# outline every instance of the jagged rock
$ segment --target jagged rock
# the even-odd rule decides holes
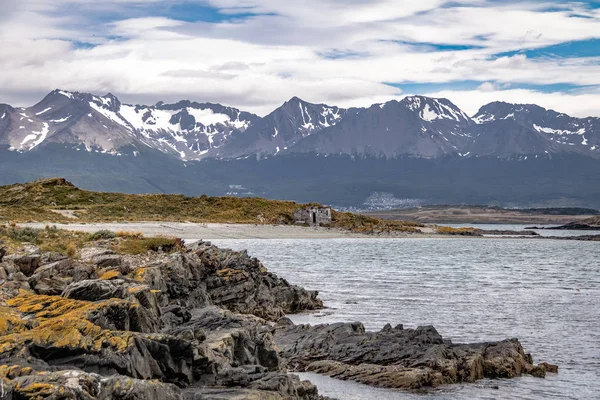
[[[20,256],[15,256],[11,257],[12,261],[18,266],[20,270],[24,275],[28,277],[32,275],[39,267],[42,259],[42,254],[27,254]]]
[[[57,262],[42,266],[36,270],[34,274],[29,279],[29,283],[35,292],[42,295],[60,295],[70,283],[96,278],[95,269],[92,265],[81,263],[70,259],[66,259]]]
[[[243,389],[221,388],[190,388],[183,391],[184,400],[284,400],[283,396],[276,392],[267,392],[255,390]]]
[[[84,262],[91,262],[95,259],[93,258],[110,255],[116,255],[115,251],[107,248],[101,247],[85,247],[80,250],[80,259]]]
[[[16,366],[0,366],[0,376],[12,379],[5,381],[10,384],[11,396],[1,397],[6,389],[0,388],[0,399],[11,399],[15,398],[29,400],[42,399],[86,399],[107,400],[119,399],[128,400],[182,400],[181,390],[174,385],[161,383],[154,381],[150,382],[121,376],[115,376],[104,378],[100,375],[87,373],[77,370],[70,370],[47,373],[39,373],[30,368],[23,368]]]
[[[93,264],[94,264],[100,268],[113,267],[119,266],[122,264],[123,260],[121,256],[115,255],[106,254],[102,255],[94,256],[92,259]]]
[[[311,371],[379,386],[406,388],[421,388],[456,382],[471,382],[482,377],[508,378],[524,374],[543,376],[556,367],[543,364],[535,366],[516,340],[470,345],[455,345],[443,339],[432,326],[412,330],[388,325],[380,332],[367,332],[360,323],[315,326],[295,326],[284,314],[323,307],[315,292],[309,292],[269,273],[259,261],[246,253],[220,249],[202,241],[191,249],[172,254],[157,252],[139,256],[118,256],[110,249],[91,247],[81,250],[82,261],[41,256],[38,267],[29,268],[26,262],[17,263],[18,257],[5,257],[0,264],[0,366],[0,396],[8,394],[11,399],[122,399],[131,400],[260,399],[321,400],[314,385],[287,373],[287,369]],[[28,250],[28,255],[40,253]]]
[[[308,371],[377,386],[406,389],[417,389],[461,382],[471,382],[485,378],[511,378],[525,374],[543,377],[547,368],[543,365],[533,366],[530,355],[525,354],[521,345],[516,339],[499,342],[468,345],[455,344],[443,339],[433,327],[420,327],[416,329],[405,329],[401,326],[394,328],[388,325],[381,332],[366,332],[361,323],[346,324],[340,323],[328,325],[276,325],[275,340],[280,350],[281,357],[287,361],[289,367],[297,371]]]
[[[62,294],[63,297],[79,300],[96,302],[94,301],[107,300],[113,298],[124,299],[128,294],[128,288],[125,284],[124,280],[107,281],[105,280],[86,280],[69,284],[65,289]]]

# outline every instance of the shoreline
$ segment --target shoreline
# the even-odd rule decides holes
[[[432,233],[423,233],[411,234],[399,232],[396,236],[381,236],[349,232],[344,230],[319,227],[307,227],[288,225],[233,224],[203,223],[159,222],[132,222],[130,223],[87,223],[49,224],[62,230],[79,231],[91,233],[101,230],[139,232],[147,236],[171,235],[190,240],[245,239],[325,239],[389,237],[398,238],[436,237],[442,236]],[[42,229],[48,224],[44,223],[23,223],[18,226]]]
[[[109,230],[115,232],[138,232],[148,237],[166,236],[180,238],[190,242],[201,240],[207,241],[216,240],[233,240],[256,239],[266,240],[281,239],[346,239],[353,238],[376,239],[451,239],[461,238],[480,239],[489,238],[498,239],[563,240],[578,240],[577,236],[569,237],[552,237],[521,235],[491,235],[477,236],[438,234],[432,227],[423,227],[421,233],[415,233],[399,232],[379,234],[356,233],[340,229],[320,227],[311,227],[288,225],[234,224],[174,222],[84,223],[52,224],[35,222],[37,223],[22,223],[17,225],[26,228],[43,229],[48,225],[55,226],[60,230],[76,231],[88,233],[94,233],[101,230]]]

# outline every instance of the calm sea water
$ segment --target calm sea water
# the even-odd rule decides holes
[[[323,394],[340,399],[421,399],[600,399],[600,249],[600,243],[567,241],[516,239],[353,239],[315,240],[214,240],[213,244],[238,250],[247,249],[251,255],[259,257],[269,269],[292,283],[317,290],[329,309],[313,315],[294,316],[295,322],[316,324],[320,323],[362,321],[368,329],[379,330],[387,323],[416,327],[420,325],[434,325],[443,336],[457,343],[503,339],[517,337],[536,362],[545,361],[560,365],[560,373],[543,379],[530,377],[445,387],[427,394],[416,394],[371,388],[366,386],[307,374],[302,375],[316,383]]]
[[[556,227],[558,225],[540,225],[532,224],[534,225],[511,224],[439,224],[458,228],[467,227],[472,227],[487,230],[500,230],[523,231],[529,231],[524,228],[534,226],[540,228]],[[600,235],[600,231],[580,230],[559,230],[537,229],[532,229],[541,236],[550,237],[568,237],[577,236]]]

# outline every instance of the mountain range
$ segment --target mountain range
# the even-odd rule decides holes
[[[405,156],[432,158],[444,156],[472,157],[491,156],[507,158],[550,156],[561,153],[576,154],[600,158],[600,118],[576,118],[534,105],[521,105],[496,102],[483,106],[472,118],[447,99],[412,96],[365,108],[346,109],[322,104],[313,104],[294,97],[265,117],[218,104],[181,101],[175,104],[158,103],[152,106],[123,104],[113,95],[98,96],[90,94],[55,90],[33,107],[22,108],[0,105],[0,145],[8,145],[10,150],[25,152],[54,143],[85,151],[105,153],[113,155],[134,154],[142,148],[151,148],[185,161],[199,160],[207,158],[230,159],[252,156],[265,157],[296,153],[310,153],[324,155],[345,155],[391,158]]]
[[[0,185],[47,176],[62,176],[85,188],[110,191],[141,192],[178,192],[188,194],[210,194],[243,193],[297,200],[359,205],[374,192],[387,193],[401,199],[422,199],[426,202],[461,202],[524,206],[539,205],[600,206],[600,117],[576,118],[535,105],[495,102],[485,105],[472,117],[447,99],[412,96],[365,108],[346,109],[322,104],[313,104],[295,97],[264,117],[220,104],[183,101],[174,104],[136,105],[125,104],[112,94],[102,95],[55,90],[34,106],[23,109],[0,103]]]

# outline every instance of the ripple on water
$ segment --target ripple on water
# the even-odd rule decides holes
[[[531,377],[448,387],[423,395],[416,395],[372,388],[322,377],[311,377],[323,394],[342,399],[501,399],[600,399],[600,264],[597,260],[598,243],[583,242],[499,239],[457,239],[214,240],[214,244],[239,250],[247,248],[250,254],[259,258],[269,269],[293,283],[318,291],[329,309],[313,315],[293,316],[295,322],[316,324],[330,322],[363,322],[368,329],[379,330],[387,323],[413,327],[433,324],[443,336],[457,342],[469,342],[517,337],[536,360],[560,364],[560,373],[542,380]]]

